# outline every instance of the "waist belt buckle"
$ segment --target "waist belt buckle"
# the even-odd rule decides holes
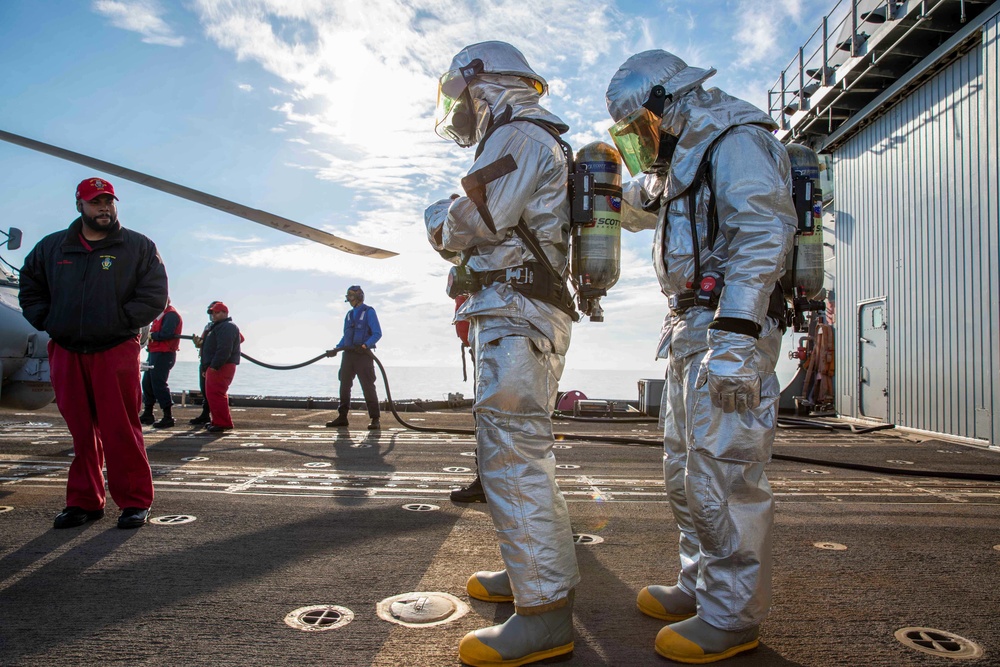
[[[668,306],[674,315],[681,315],[696,304],[696,295],[692,290],[679,293],[668,296]]]
[[[502,281],[513,285],[528,285],[532,284],[534,276],[534,271],[526,266],[507,268]]]

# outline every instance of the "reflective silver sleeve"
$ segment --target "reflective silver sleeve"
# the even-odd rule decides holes
[[[502,240],[517,223],[531,198],[537,195],[536,186],[542,180],[538,174],[542,167],[553,163],[552,149],[531,137],[523,126],[534,127],[523,123],[511,123],[500,128],[490,137],[482,153],[470,170],[470,174],[509,154],[513,157],[518,169],[489,183],[486,187],[486,203],[493,217],[497,233],[492,233],[483,220],[474,203],[466,197],[460,197],[452,203],[442,229],[443,247],[448,250],[460,251],[483,244],[494,244]]]
[[[725,270],[725,282],[716,316],[746,319],[763,326],[771,292],[783,273],[787,253],[791,247],[795,228],[795,215],[790,192],[791,182],[788,158],[782,146],[764,130],[750,126],[735,128],[721,140],[713,157],[712,184],[715,193],[720,226],[719,233],[726,239],[729,252]]]
[[[442,229],[447,217],[449,208],[454,200],[448,197],[430,205],[425,211],[425,225],[429,243],[443,258],[455,264],[460,263],[460,256],[456,253],[444,249],[442,241]]]
[[[621,220],[621,228],[631,232],[654,229],[657,223],[658,217],[657,213],[644,211],[641,204],[649,198],[639,179],[633,179],[623,185]]]

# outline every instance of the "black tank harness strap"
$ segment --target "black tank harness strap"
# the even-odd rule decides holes
[[[707,213],[708,235],[708,248],[711,253],[718,235],[719,223],[716,199],[710,172],[712,152],[721,140],[733,127],[729,127],[716,137],[707,148],[691,183],[685,191],[678,195],[675,199],[686,194],[688,203],[688,216],[690,222],[693,248],[694,276],[692,285],[696,287],[700,285],[702,277],[701,260],[701,250],[697,226],[697,196],[703,182],[707,184],[710,192]],[[664,245],[663,251],[667,250]]]
[[[691,183],[686,190],[670,201],[686,194],[693,247],[694,279],[691,284],[692,288],[669,298],[671,310],[677,314],[681,314],[691,307],[698,306],[709,308],[717,308],[725,278],[717,275],[703,276],[701,265],[701,250],[696,220],[697,208],[697,195],[703,182],[709,187],[709,198],[707,206],[707,246],[710,253],[714,248],[720,228],[715,191],[711,175],[711,154],[724,136],[736,126],[730,126],[717,136],[707,148]],[[783,332],[786,326],[787,310],[783,290],[779,279],[770,296],[766,315],[780,321]],[[667,235],[664,233],[661,261],[666,262],[666,245]],[[657,210],[659,206],[652,207],[648,210]]]

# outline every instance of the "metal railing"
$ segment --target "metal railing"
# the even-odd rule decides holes
[[[849,116],[834,116],[834,104],[849,93],[867,92],[857,88],[863,74],[878,72],[874,69],[915,30],[924,29],[934,14],[945,4],[955,4],[946,0],[923,0],[919,2],[895,0],[838,0],[831,11],[823,17],[820,25],[799,49],[797,54],[782,71],[774,85],[768,91],[768,112],[782,130],[790,129],[789,118],[799,112],[816,111],[815,116],[828,115],[831,132],[834,120],[846,120]],[[889,37],[878,29],[883,25],[909,17],[903,34],[895,33],[891,44],[879,43],[877,54],[868,42],[871,37]],[[838,90],[832,98],[824,96],[821,109],[811,109],[810,97],[819,90],[834,87]],[[965,0],[959,0],[960,22],[964,23],[967,17]],[[853,60],[870,55],[862,61]]]

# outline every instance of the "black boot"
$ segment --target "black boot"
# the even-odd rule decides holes
[[[144,410],[139,417],[140,423],[144,425],[152,425],[156,421],[155,417],[152,411],[154,406],[150,405],[144,406]]]
[[[164,414],[161,420],[153,424],[153,427],[158,429],[174,427],[175,422],[172,416],[172,408],[167,406],[164,410]]]
[[[476,477],[467,487],[454,490],[450,493],[450,499],[455,502],[460,502],[471,503],[475,502],[486,503],[487,499],[478,473]]]
[[[196,425],[202,425],[210,423],[210,413],[206,402],[203,406],[202,413],[197,417],[193,418],[189,420],[189,424]]]
[[[345,427],[349,425],[347,414],[340,414],[336,419],[331,421],[326,424],[327,427]]]

